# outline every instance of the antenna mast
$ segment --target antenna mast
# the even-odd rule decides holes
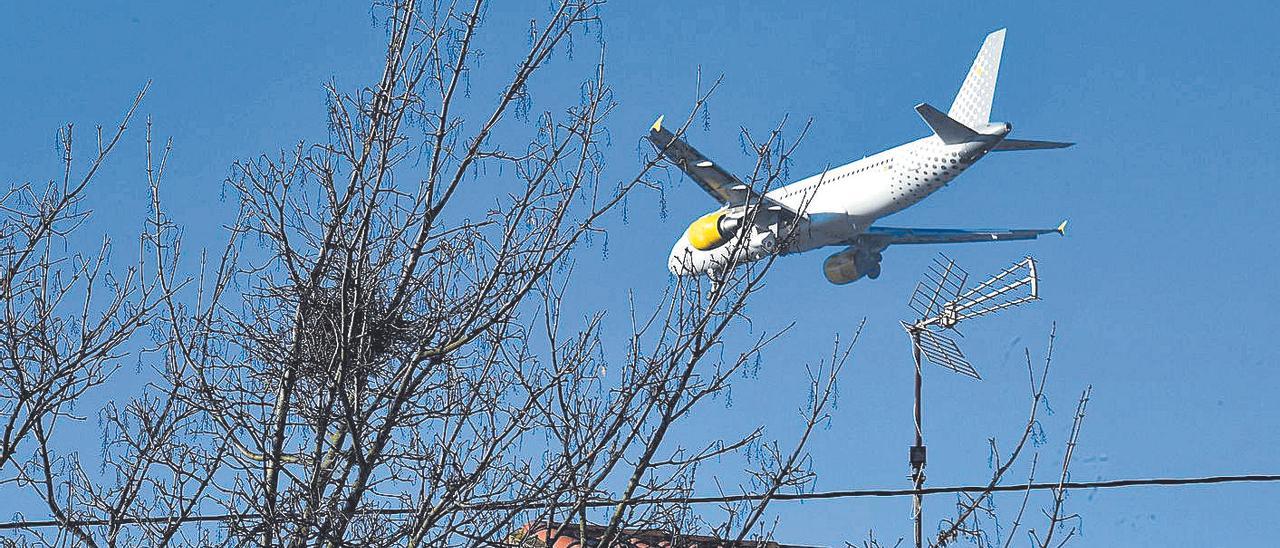
[[[914,488],[913,509],[915,547],[922,548],[923,497],[920,491],[925,481],[926,449],[923,441],[922,420],[922,356],[932,363],[978,380],[982,377],[968,361],[953,338],[947,335],[947,331],[958,333],[956,327],[960,322],[1038,300],[1038,280],[1034,258],[1028,256],[968,290],[964,289],[969,274],[944,255],[939,254],[916,287],[908,303],[918,317],[914,323],[900,322],[911,338],[914,364],[914,409],[915,443],[910,447],[909,461]]]

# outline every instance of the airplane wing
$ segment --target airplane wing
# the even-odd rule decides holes
[[[759,204],[767,210],[781,213],[788,217],[794,217],[798,213],[790,208],[759,193],[717,164],[707,158],[687,143],[662,126],[662,119],[661,115],[651,128],[648,138],[664,157],[678,167],[724,207],[738,207],[749,203]]]
[[[1027,240],[1036,238],[1040,235],[1054,233],[1065,234],[1066,220],[1057,227],[1049,229],[936,229],[904,228],[873,226],[857,238],[855,245],[863,245],[872,248],[880,248],[898,244],[933,244],[990,241]]]

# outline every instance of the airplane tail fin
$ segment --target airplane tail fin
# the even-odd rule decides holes
[[[1001,58],[1006,30],[1000,29],[989,34],[985,40],[948,112],[944,114],[925,103],[916,106],[916,110],[939,138],[948,145],[985,139],[1000,129],[990,123],[990,115]],[[1033,140],[1003,139],[1010,129],[1009,124],[1003,124],[1003,133],[999,133],[1000,142],[990,149],[996,151],[1051,149],[1070,147],[1075,143]]]
[[[1000,29],[987,36],[948,113],[949,117],[970,128],[982,128],[988,124],[1001,57],[1006,29]]]

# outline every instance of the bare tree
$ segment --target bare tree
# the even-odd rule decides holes
[[[1025,352],[1030,396],[1030,408],[1025,425],[1017,441],[1007,454],[1002,454],[995,438],[989,438],[988,443],[993,462],[992,476],[985,490],[975,495],[963,494],[956,504],[956,516],[942,521],[932,546],[946,546],[958,540],[967,540],[980,547],[1011,546],[1026,524],[1026,515],[1039,459],[1039,451],[1033,449],[1028,469],[1027,486],[1009,528],[1002,531],[998,524],[998,515],[994,503],[994,488],[1002,482],[1022,457],[1029,441],[1035,446],[1040,445],[1044,436],[1039,414],[1046,405],[1045,390],[1053,355],[1056,327],[1051,331],[1043,364],[1037,376],[1029,351]],[[1075,536],[1077,527],[1063,528],[1066,523],[1079,519],[1076,515],[1063,513],[1066,494],[1063,484],[1067,482],[1073,453],[1079,438],[1086,408],[1091,392],[1090,386],[1080,396],[1064,449],[1057,486],[1052,492],[1050,506],[1042,512],[1047,522],[1041,532],[1029,527],[1026,532],[1032,544],[1044,548],[1062,546]],[[1055,536],[1060,530],[1061,538],[1054,544]]]
[[[636,531],[665,531],[676,546],[687,536],[705,532],[739,546],[772,541],[769,503],[778,493],[811,489],[816,477],[806,446],[828,415],[857,335],[808,367],[810,393],[786,442],[769,439],[762,426],[725,434],[698,427],[697,412],[722,396],[785,330],[752,330],[746,307],[774,259],[719,271],[715,280],[674,278],[664,293],[624,311],[627,330],[604,329],[605,310],[580,311],[565,301],[576,286],[574,261],[629,194],[662,187],[668,174],[659,150],[647,149],[633,173],[621,178],[605,167],[609,115],[617,107],[607,76],[599,12],[604,0],[560,0],[530,24],[526,52],[502,66],[506,79],[489,93],[470,89],[480,59],[486,3],[393,1],[374,5],[388,36],[378,80],[353,93],[328,85],[328,137],[238,162],[226,184],[236,208],[220,252],[185,254],[179,225],[165,209],[165,171],[171,144],[156,150],[147,124],[145,174],[152,198],[136,265],[118,272],[107,268],[108,241],[95,254],[70,253],[71,235],[86,220],[85,193],[139,106],[134,105],[79,176],[72,160],[71,126],[60,133],[66,167],[60,182],[14,185],[0,198],[3,317],[0,333],[1,489],[23,489],[42,500],[59,528],[30,530],[11,543],[49,545],[542,546],[566,533],[606,546],[629,545]],[[1021,530],[1038,546],[1059,546],[1077,536],[1065,489],[1089,391],[1079,401],[1043,530],[1027,526],[1028,488],[1009,531],[994,530],[993,494],[1037,435],[1053,336],[1040,374],[1027,357],[1032,407],[1021,437],[1007,456],[990,440],[995,466],[987,491],[960,499],[932,544],[1010,545]],[[72,406],[131,352],[147,367],[144,386],[99,411],[105,443],[98,462],[59,450],[58,423],[75,417]],[[741,130],[754,164],[745,182],[765,191],[785,180],[790,156],[809,126],[785,141],[786,119],[762,134]],[[593,37],[596,46],[576,96],[535,102],[547,63],[573,55],[575,35]],[[677,136],[694,125],[717,86],[699,81]],[[712,512],[697,511],[684,499],[712,490],[742,496]],[[771,222],[749,203],[744,227]],[[151,327],[149,344],[135,339],[141,328]],[[1029,487],[1040,459],[1031,456]]]
[[[44,432],[26,469],[63,527],[59,535],[36,540],[50,544],[466,545],[526,542],[531,523],[563,530],[597,524],[602,545],[613,545],[635,528],[667,530],[675,536],[708,530],[740,542],[772,536],[764,512],[772,494],[813,484],[806,444],[827,414],[851,346],[837,343],[831,356],[811,365],[811,395],[800,411],[801,429],[789,443],[767,441],[762,428],[722,435],[700,429],[691,417],[717,397],[785,330],[748,336],[746,305],[773,259],[721,272],[714,286],[703,280],[675,279],[652,307],[631,306],[629,332],[605,332],[599,310],[579,326],[566,324],[564,297],[571,289],[574,254],[603,229],[601,221],[635,190],[661,188],[666,173],[658,150],[645,154],[634,176],[605,178],[606,120],[617,104],[606,80],[603,40],[574,100],[535,111],[536,76],[554,58],[572,52],[574,33],[599,32],[601,0],[561,0],[529,27],[528,46],[494,95],[469,90],[479,53],[486,2],[418,4],[415,0],[396,0],[377,7],[389,36],[379,80],[356,93],[328,86],[328,139],[236,163],[227,184],[239,207],[220,254],[186,258],[177,225],[163,207],[165,151],[153,154],[148,130],[147,172],[153,204],[144,242],[157,279],[146,295],[156,297],[151,382],[132,399],[102,411],[108,440],[98,475],[71,457],[56,457]],[[741,475],[718,473],[710,478],[719,490],[764,491],[768,497],[725,509],[723,522],[683,505],[646,502],[690,495],[707,484],[706,464],[729,455],[754,455]],[[756,162],[747,182],[759,190],[778,186],[799,138],[782,141],[786,120],[761,136],[742,131]],[[692,126],[717,84],[699,86],[678,136]],[[208,514],[217,514],[217,527],[201,526]],[[688,448],[675,439],[701,440]]]
[[[0,411],[0,471],[12,465],[22,443],[33,436],[47,436],[59,419],[71,418],[70,405],[87,390],[105,381],[119,356],[120,346],[143,324],[154,306],[154,287],[143,282],[143,264],[115,272],[107,267],[112,243],[105,237],[94,251],[77,251],[71,237],[87,220],[91,213],[82,202],[95,176],[122,137],[146,90],[142,91],[113,133],[103,134],[101,126],[97,130],[97,150],[86,168],[77,168],[72,126],[68,124],[57,132],[64,167],[60,176],[42,184],[23,183],[10,186],[0,197],[0,299]]]
[[[75,402],[88,391],[106,381],[126,353],[125,344],[148,322],[162,294],[145,260],[123,269],[110,268],[111,240],[104,237],[94,249],[82,250],[82,228],[92,213],[84,201],[95,178],[123,136],[144,95],[144,87],[113,131],[96,130],[96,149],[84,167],[79,165],[72,124],[65,125],[58,133],[63,173],[44,184],[22,183],[12,185],[0,197],[0,307],[0,455],[0,486],[29,485],[49,503],[49,511],[60,519],[66,516],[57,500],[56,485],[48,466],[25,470],[23,454],[35,454],[38,462],[52,462],[47,443],[61,422],[85,418],[76,414]]]

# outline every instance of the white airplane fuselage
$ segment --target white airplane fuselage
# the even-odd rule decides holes
[[[764,195],[804,215],[794,226],[745,226],[722,246],[704,251],[692,246],[686,231],[674,245],[668,261],[669,270],[676,275],[704,274],[721,270],[727,265],[757,260],[773,254],[792,254],[828,246],[847,245],[878,220],[916,204],[954,179],[1003,140],[1012,127],[1008,124],[997,123],[974,129],[985,137],[981,140],[948,145],[934,134],[826,171],[768,192]]]

